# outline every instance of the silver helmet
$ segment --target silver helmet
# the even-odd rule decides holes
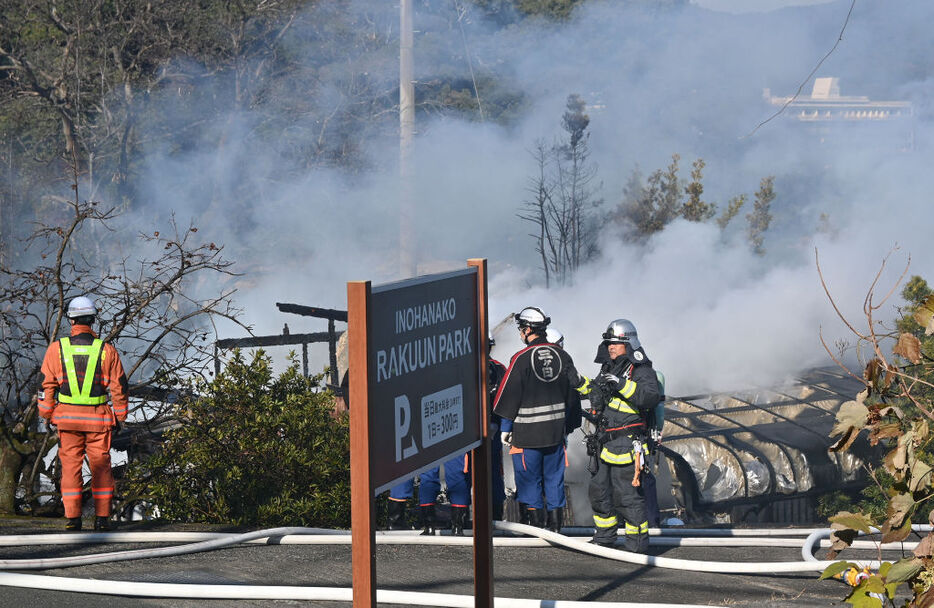
[[[67,317],[71,319],[89,316],[97,316],[97,311],[95,303],[92,299],[86,296],[79,296],[72,299],[68,306],[67,313]]]
[[[534,330],[543,330],[547,327],[551,320],[540,308],[534,307],[525,307],[520,312],[515,314],[514,317],[519,328],[528,327]]]
[[[564,338],[563,334],[559,331],[553,328],[549,327],[546,331],[545,336],[547,342],[554,344],[562,348],[564,347]]]
[[[620,343],[627,344],[633,351],[641,347],[638,337],[637,331],[633,323],[626,319],[616,319],[609,324],[602,336],[605,344]]]

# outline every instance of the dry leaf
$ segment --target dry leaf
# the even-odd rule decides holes
[[[925,329],[925,335],[930,335],[934,334],[934,294],[928,296],[922,304],[918,308],[914,315],[914,319]]]
[[[866,406],[854,401],[849,401],[841,405],[836,415],[836,423],[830,434],[831,437],[841,434],[852,428],[859,430],[865,427],[869,414],[869,410]]]
[[[898,341],[893,349],[893,353],[902,357],[914,364],[920,363],[921,359],[921,341],[915,336],[908,333],[902,333],[899,337]]]

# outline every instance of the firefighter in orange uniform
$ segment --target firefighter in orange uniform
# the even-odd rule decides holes
[[[71,531],[81,531],[82,494],[83,482],[82,470],[83,460],[87,456],[92,478],[91,485],[96,514],[94,530],[110,530],[109,520],[114,489],[110,452],[112,429],[121,427],[127,416],[128,400],[128,382],[117,351],[113,346],[100,340],[91,327],[98,313],[94,301],[81,295],[69,302],[67,314],[71,328],[70,337],[64,337],[52,343],[47,349],[41,369],[43,376],[38,402],[39,414],[58,430],[61,467],[61,492],[67,522],[65,528]],[[112,406],[108,405],[108,390]]]

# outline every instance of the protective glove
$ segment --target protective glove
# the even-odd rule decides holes
[[[567,370],[567,375],[571,388],[576,389],[582,387],[585,383],[587,379],[578,372],[574,366],[572,366]]]
[[[508,449],[512,443],[512,433],[504,431],[505,432],[501,432],[501,441],[504,447]]]
[[[612,374],[603,372],[598,377],[598,382],[614,393],[619,391],[620,387],[620,378]]]

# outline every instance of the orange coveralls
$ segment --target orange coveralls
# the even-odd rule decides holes
[[[82,466],[86,454],[92,477],[92,492],[97,516],[110,516],[114,488],[110,453],[112,429],[117,422],[126,420],[128,404],[128,382],[117,351],[112,345],[103,342],[94,369],[94,375],[89,387],[84,383],[91,355],[73,354],[75,378],[69,378],[61,340],[57,340],[48,347],[42,365],[43,381],[38,403],[39,414],[59,429],[59,453],[62,469],[61,490],[66,519],[80,517],[83,485]],[[70,344],[74,347],[91,346],[97,337],[89,325],[74,324],[71,329]],[[73,400],[73,386],[89,400],[100,402],[96,404],[61,403]],[[112,406],[108,405],[106,398],[109,389]]]

